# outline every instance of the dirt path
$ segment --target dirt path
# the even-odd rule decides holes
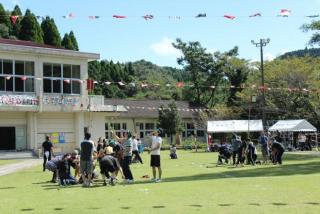
[[[30,168],[34,166],[39,165],[42,163],[42,159],[29,159],[24,161],[16,163],[8,164],[0,166],[0,176],[6,175],[12,173],[25,169]]]

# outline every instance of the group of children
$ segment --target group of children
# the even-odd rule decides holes
[[[282,164],[282,156],[285,150],[283,145],[279,142],[277,142],[275,138],[269,138],[263,133],[259,138],[259,142],[261,145],[261,150],[263,158],[263,161],[257,160],[257,149],[255,145],[249,137],[246,141],[242,141],[240,136],[233,134],[231,141],[231,145],[229,145],[224,142],[221,143],[218,150],[219,153],[218,158],[217,165],[223,164],[223,160],[227,165],[232,157],[232,164],[238,166],[243,166],[246,160],[246,164],[255,166],[257,164],[266,163],[270,160],[274,164]]]

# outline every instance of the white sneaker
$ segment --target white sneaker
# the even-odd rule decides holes
[[[155,182],[157,183],[161,182],[161,179],[156,179]]]
[[[133,178],[132,180],[128,179],[127,182],[129,184],[135,183],[134,182]]]

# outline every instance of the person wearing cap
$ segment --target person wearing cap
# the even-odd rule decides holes
[[[151,149],[147,152],[151,153],[151,160],[150,165],[152,168],[153,177],[152,181],[157,182],[161,182],[162,171],[161,166],[160,151],[162,143],[162,138],[159,136],[162,134],[162,130],[160,129],[159,129],[152,133],[152,142]],[[158,180],[156,177],[156,167],[158,170]]]
[[[113,185],[115,185],[117,179],[116,178],[118,174],[119,170],[121,174],[123,178],[124,177],[123,172],[120,166],[119,162],[116,158],[112,156],[114,153],[112,147],[109,146],[105,148],[104,153],[101,153],[99,154],[101,159],[100,159],[99,163],[102,177],[104,184],[105,185],[107,185],[107,179],[108,179],[110,184]],[[110,178],[109,172],[113,174],[111,176]]]
[[[123,147],[123,156],[122,167],[125,179],[125,182],[129,183],[129,184],[134,182],[134,179],[131,171],[130,166],[132,159],[132,135],[130,131],[128,129],[124,134],[123,138],[119,138],[114,132],[115,131],[111,131],[111,133],[114,139],[121,143]]]

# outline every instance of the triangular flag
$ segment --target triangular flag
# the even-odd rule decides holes
[[[74,13],[70,13],[67,15],[62,17],[68,19],[75,18],[75,14]]]
[[[142,83],[141,86],[143,88],[147,87],[148,85],[149,84]]]
[[[261,13],[256,13],[249,16],[250,17],[261,17],[262,16]]]
[[[89,19],[99,19],[101,17],[99,16],[89,16]]]
[[[225,15],[222,17],[233,20],[234,19],[237,17],[230,15]]]
[[[6,78],[5,76],[6,80],[10,80],[11,78],[11,76],[6,76]]]
[[[215,89],[215,86],[210,86],[211,89]]]
[[[15,25],[17,20],[19,16],[15,15],[13,16],[10,17],[10,18],[13,24],[14,25]]]
[[[65,83],[70,84],[70,80],[69,79],[65,79],[64,82],[67,82]]]
[[[130,86],[135,87],[137,85],[133,82],[129,83]]]
[[[128,18],[126,16],[120,15],[113,15],[113,18],[121,19]]]
[[[110,85],[112,83],[108,81],[107,81],[103,83],[105,83],[105,85]]]
[[[169,84],[166,84],[167,87],[171,87],[171,84],[167,83]]]
[[[179,88],[180,87],[184,87],[185,83],[184,85],[184,82],[179,82],[175,85]]]
[[[25,81],[27,78],[28,77],[25,76],[21,77],[21,80]]]
[[[92,83],[97,84],[98,84],[98,81],[95,81]]]
[[[120,81],[117,83],[121,86],[122,86],[126,85]]]
[[[205,18],[206,17],[206,13],[202,13],[198,14],[195,18]]]
[[[318,18],[320,16],[318,15],[310,15],[305,17],[312,18]]]
[[[291,10],[286,9],[282,9],[280,12],[279,16],[285,17],[289,17],[287,16],[291,15]]]
[[[152,15],[144,15],[146,16],[142,16],[145,20],[152,19],[155,17]]]

